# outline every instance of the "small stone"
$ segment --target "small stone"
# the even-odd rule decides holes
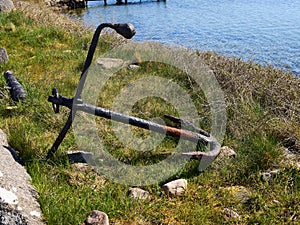
[[[224,212],[226,215],[227,216],[231,218],[239,220],[241,218],[239,214],[236,212],[228,208],[226,208],[225,207]]]
[[[222,147],[221,148],[221,149],[219,157],[234,158],[237,156],[237,153],[229,147],[228,146],[224,146]]]
[[[261,173],[261,177],[262,181],[266,181],[264,182],[270,181],[281,171],[279,170],[273,170],[275,171],[265,172]]]
[[[267,172],[265,172],[261,174],[261,178],[263,181],[267,181],[271,180],[271,174]]]
[[[92,161],[93,155],[93,154],[89,152],[79,151],[70,151],[67,153],[69,161],[72,163],[88,163]]]
[[[103,212],[97,210],[93,210],[86,220],[84,222],[82,225],[109,225],[109,220],[107,214]]]
[[[151,198],[149,192],[139,188],[130,188],[129,191],[129,196],[134,199],[146,200],[150,200]]]
[[[187,180],[183,179],[177,179],[179,180],[175,180],[163,185],[162,188],[165,192],[167,195],[176,196],[181,196],[187,189]]]
[[[136,70],[140,68],[140,66],[134,64],[130,64],[129,66],[128,64],[128,68],[132,70]]]
[[[124,63],[122,59],[110,58],[100,58],[96,60],[97,64],[103,69],[110,69],[120,67],[124,64],[122,63]]]
[[[5,48],[0,48],[0,63],[4,63],[8,61],[8,57],[7,52]]]
[[[4,176],[2,172],[0,170],[0,177],[3,177]]]
[[[0,188],[0,201],[11,205],[15,205],[18,204],[18,198],[14,193],[3,188]]]

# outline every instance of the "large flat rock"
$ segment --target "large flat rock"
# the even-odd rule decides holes
[[[9,147],[6,136],[0,128],[0,224],[20,224],[39,225],[43,224],[41,210],[36,198],[38,197],[37,192],[31,184],[31,178],[24,168],[16,159],[16,155],[13,150]]]

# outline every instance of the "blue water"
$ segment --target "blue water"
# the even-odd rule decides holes
[[[137,4],[122,5],[118,6],[115,5],[103,6],[103,0],[96,2],[89,2],[88,7],[79,17],[83,20],[85,24],[95,27],[103,22],[122,23],[130,22],[135,26],[137,33],[133,39],[140,41],[145,40],[153,40],[171,44],[182,45],[189,48],[207,51],[214,51],[223,55],[237,57],[245,61],[251,60],[265,65],[270,64],[278,68],[282,68],[293,72],[298,76],[300,72],[300,0],[167,0],[166,3],[146,0],[142,0],[143,3],[139,4],[139,0],[134,0]],[[108,0],[108,4],[114,4],[116,0]]]

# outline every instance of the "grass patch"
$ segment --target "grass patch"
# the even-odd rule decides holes
[[[68,113],[67,109],[62,108],[60,114],[53,114],[51,104],[46,101],[53,87],[57,87],[65,97],[73,97],[90,41],[93,33],[80,24],[42,7],[24,2],[18,2],[16,11],[0,15],[0,46],[6,48],[9,55],[9,63],[0,64],[0,71],[12,70],[27,92],[27,101],[23,104],[11,101],[4,77],[0,78],[0,126],[8,135],[10,145],[18,152],[32,177],[32,181],[40,196],[39,200],[46,224],[81,224],[93,208],[108,213],[111,222],[115,224],[291,224],[293,213],[299,214],[300,179],[299,170],[282,164],[282,148],[286,147],[295,153],[299,153],[300,125],[300,80],[288,73],[268,67],[263,67],[255,63],[246,63],[237,59],[227,58],[208,52],[198,54],[214,72],[225,94],[228,122],[224,144],[236,150],[238,157],[234,160],[218,163],[201,174],[197,169],[198,164],[194,161],[190,162],[180,171],[169,179],[182,178],[189,179],[188,192],[177,198],[170,198],[165,195],[158,184],[142,188],[150,192],[153,200],[144,202],[134,201],[127,196],[128,187],[104,179],[90,168],[83,171],[69,164],[65,155],[67,150],[78,150],[72,132],[68,133],[54,159],[50,162],[44,160],[47,153],[64,124]],[[134,80],[151,75],[160,76],[174,81],[190,94],[197,108],[202,128],[209,129],[211,121],[208,104],[199,87],[183,73],[170,66],[158,63],[142,63],[138,70],[123,69],[109,79],[98,100],[100,106],[111,108],[113,100],[122,88]],[[143,165],[158,162],[172,152],[177,143],[175,139],[167,138],[152,152],[138,152],[127,148],[115,138],[110,121],[98,118],[97,123],[99,135],[105,137],[104,141],[109,151],[122,161],[135,165]],[[160,117],[164,114],[176,116],[176,110],[169,104],[159,98],[149,98],[141,100],[134,105],[132,115],[148,119]],[[245,186],[250,192],[248,200],[242,203],[236,199],[226,195],[223,189],[232,186]],[[103,35],[100,43],[103,52],[124,41],[111,35]],[[278,168],[282,171],[270,182],[261,182],[260,172]],[[235,220],[226,216],[223,208],[231,208],[240,214],[241,220]],[[150,133],[134,128],[134,134],[140,138],[147,138]],[[140,145],[141,149],[148,147]]]

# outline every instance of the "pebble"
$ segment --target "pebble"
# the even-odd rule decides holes
[[[68,151],[67,154],[68,158],[71,163],[88,163],[92,161],[93,155],[91,152],[79,151]]]
[[[266,182],[269,181],[270,181],[281,171],[279,170],[272,170],[274,171],[266,172],[261,173],[261,179]]]
[[[146,200],[150,200],[151,198],[149,192],[139,188],[130,188],[129,191],[129,196],[134,199]]]
[[[222,148],[221,146],[221,149],[219,157],[230,158],[236,158],[237,154],[234,150],[227,146],[223,146]]]
[[[109,225],[109,220],[107,214],[103,212],[97,210],[93,210],[86,220],[84,222],[82,225]]]
[[[134,64],[130,64],[128,67],[129,69],[134,70],[138,69],[141,67],[139,66]]]
[[[167,195],[176,196],[181,196],[187,189],[187,180],[183,179],[177,179],[179,180],[175,180],[163,185],[162,188],[165,192]]]
[[[224,212],[227,216],[231,218],[238,219],[238,221],[241,217],[238,213],[233,210],[229,209],[230,208],[226,208],[225,207]]]

